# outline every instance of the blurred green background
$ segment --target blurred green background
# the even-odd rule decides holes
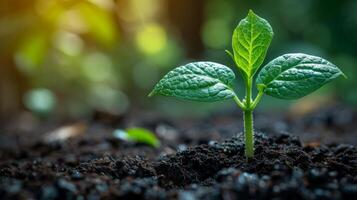
[[[139,114],[144,110],[154,110],[168,116],[202,116],[217,110],[226,110],[234,106],[233,101],[217,103],[195,103],[160,97],[148,99],[147,95],[161,76],[176,66],[195,60],[208,60],[218,62],[234,68],[233,63],[223,50],[231,48],[231,35],[239,20],[245,17],[249,9],[253,9],[256,13],[270,22],[274,30],[275,35],[264,63],[284,53],[301,52],[321,56],[338,65],[348,76],[347,80],[342,78],[326,86],[317,92],[298,101],[283,101],[265,97],[260,108],[274,110],[289,107],[307,108],[337,102],[341,102],[350,105],[357,105],[357,93],[355,87],[357,83],[357,36],[357,0],[281,0],[269,1],[257,0],[253,1],[233,0],[54,0],[0,0],[0,116],[7,118],[25,111],[44,118],[76,118],[91,117],[96,111],[118,116],[133,111]],[[239,78],[237,82],[238,92],[242,95],[242,85]]]

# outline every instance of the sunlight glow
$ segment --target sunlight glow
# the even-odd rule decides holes
[[[137,47],[144,53],[150,55],[159,53],[160,51],[164,49],[167,43],[167,35],[163,27],[157,24],[150,24],[145,26],[137,33],[136,38]]]

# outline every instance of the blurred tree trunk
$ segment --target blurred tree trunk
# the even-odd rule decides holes
[[[13,60],[11,55],[0,56],[0,64],[1,62],[0,71],[0,117],[1,121],[5,120],[17,113],[22,109],[22,97],[26,87],[26,78],[20,74],[16,68]]]
[[[0,1],[0,24],[2,28],[0,30],[0,42],[1,40],[0,49],[0,123],[3,123],[7,119],[16,114],[22,109],[22,97],[28,84],[27,78],[20,73],[16,67],[14,61],[13,56],[19,37],[28,33],[25,31],[28,24],[27,15],[29,9],[33,7],[33,1],[8,1]]]
[[[201,31],[202,25],[204,21],[204,16],[205,0],[167,0],[168,9],[167,12],[168,17],[171,24],[178,29],[179,33],[182,38],[187,51],[187,57],[191,58],[195,58],[199,57],[204,49],[203,44],[201,38]]]

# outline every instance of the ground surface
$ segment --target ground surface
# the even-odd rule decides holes
[[[300,116],[265,114],[258,114],[256,120],[256,155],[253,160],[247,161],[244,156],[243,136],[237,130],[242,130],[240,113],[230,113],[218,114],[203,120],[183,120],[173,121],[155,117],[152,113],[142,114],[140,119],[129,116],[122,118],[116,118],[100,115],[91,121],[74,123],[55,132],[45,133],[59,125],[48,123],[47,127],[42,126],[31,129],[21,128],[26,126],[20,123],[13,127],[2,128],[0,136],[0,199],[133,199],[258,199],[356,199],[357,193],[357,123],[357,113],[352,109],[344,107],[331,107]],[[162,144],[160,148],[156,149],[144,145],[125,142],[114,138],[111,133],[115,129],[134,125],[151,129],[160,137]],[[60,133],[74,136],[60,141],[61,137],[54,137]]]

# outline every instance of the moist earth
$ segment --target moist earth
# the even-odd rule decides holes
[[[180,199],[184,200],[203,199],[357,199],[357,148],[348,135],[346,144],[329,142],[328,144],[306,140],[302,141],[295,134],[307,139],[303,134],[276,133],[271,127],[258,126],[266,132],[255,132],[255,158],[247,160],[244,155],[244,136],[227,130],[236,129],[230,122],[237,120],[236,114],[226,114],[211,117],[195,123],[185,121],[183,124],[157,119],[145,120],[144,126],[155,131],[161,138],[162,144],[160,148],[152,148],[142,144],[137,144],[121,141],[111,135],[110,125],[92,121],[87,123],[89,127],[86,134],[63,141],[48,141],[38,138],[32,140],[19,138],[23,133],[2,136],[0,144],[0,199]],[[335,108],[328,110],[322,110],[303,119],[291,120],[292,119],[275,120],[274,124],[284,122],[289,127],[303,126],[294,130],[312,130],[312,126],[319,130],[334,130],[343,134],[356,124],[355,112],[350,111],[352,116],[343,126],[339,128],[335,118],[330,119],[320,118],[322,112],[325,116],[332,112]],[[312,120],[322,120],[317,127],[310,124]],[[206,125],[208,120],[212,126],[220,125],[218,130]],[[334,115],[338,114],[342,109],[338,109]],[[175,127],[189,127],[180,129]]]

